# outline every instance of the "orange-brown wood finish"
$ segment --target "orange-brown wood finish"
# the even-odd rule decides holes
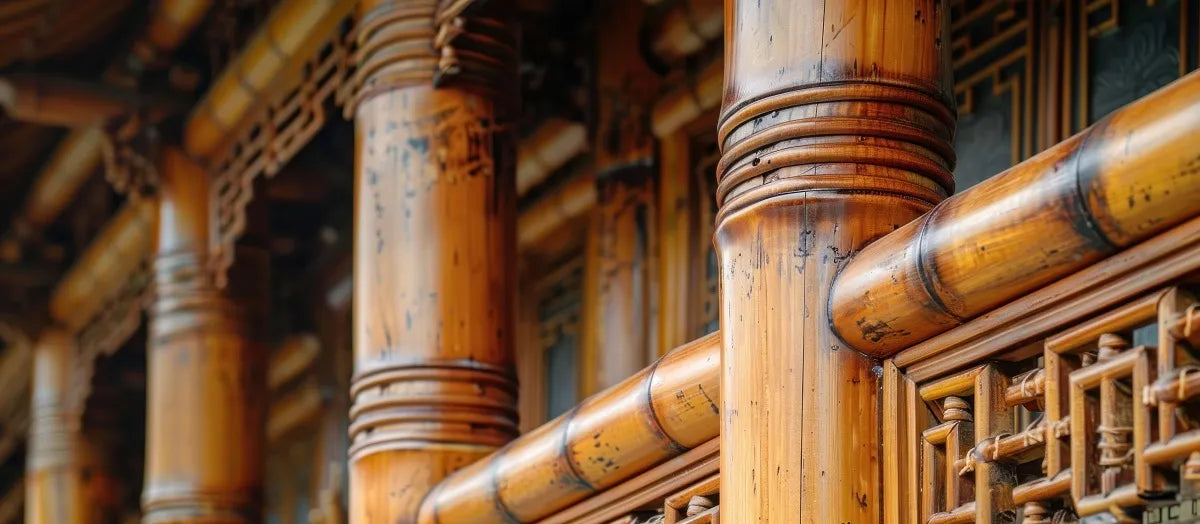
[[[158,121],[178,104],[164,97],[146,96],[133,91],[102,84],[93,84],[47,76],[24,74],[0,78],[0,102],[9,117],[21,121],[54,126],[86,126],[101,124],[137,113],[151,121]]]
[[[101,165],[104,130],[98,126],[89,126],[72,130],[61,140],[35,180],[20,215],[16,220],[19,235],[31,235],[47,227],[57,219],[90,175]]]
[[[670,8],[660,13],[654,22],[648,47],[654,58],[664,65],[676,62],[703,49],[706,45],[720,37],[722,33],[722,0],[681,0],[672,4]]]
[[[201,101],[196,105],[184,126],[183,144],[186,151],[197,158],[210,161],[238,137],[230,132],[254,113],[270,88],[300,74],[305,63],[313,54],[323,38],[354,9],[354,0],[285,0],[273,9],[270,15],[246,43],[236,58],[213,83]]]
[[[583,124],[559,118],[553,118],[542,124],[529,136],[522,138],[518,145],[516,184],[518,194],[523,195],[542,182],[556,170],[586,150],[588,137],[587,129]]]
[[[1005,303],[1055,281],[1200,213],[1200,157],[1195,146],[1200,140],[1200,74],[1193,73],[1116,112],[1080,134],[944,202],[928,214],[869,247],[856,256],[839,278],[831,302],[834,326],[847,343],[871,354],[887,356],[938,334]]]
[[[470,522],[476,524],[538,521],[597,492],[616,485],[660,463],[715,438],[719,427],[719,334],[712,334],[675,349],[649,368],[589,398],[564,415],[520,437],[504,449],[449,476],[422,503],[419,523],[426,524]]]
[[[351,386],[349,516],[351,523],[415,522],[420,499],[444,476],[487,455],[516,436],[516,388],[513,356],[515,292],[515,150],[512,91],[505,86],[516,78],[509,24],[486,16],[465,18],[458,42],[435,41],[437,2],[428,0],[362,3],[359,67],[363,75],[356,116],[354,291],[354,374]],[[434,45],[443,45],[462,61],[461,76],[437,69],[439,58]],[[476,31],[486,30],[493,45],[482,49],[473,45]],[[493,57],[496,71],[478,67],[477,57]],[[494,75],[502,80],[488,84],[475,75]]]
[[[726,1],[725,94],[718,136],[723,155],[718,167],[716,243],[720,262],[722,335],[721,519],[736,523],[879,522],[883,516],[880,445],[880,362],[844,346],[830,329],[827,302],[833,279],[856,249],[921,215],[951,190],[953,117],[946,4],[936,0]]]
[[[648,169],[631,168],[597,182],[597,200],[590,218],[585,264],[583,365],[581,380],[581,397],[609,387],[636,373],[652,360],[651,276],[653,271],[652,244],[654,197],[654,182]]]
[[[649,116],[660,82],[639,54],[637,33],[647,15],[645,6],[639,0],[619,0],[596,5],[597,16],[605,26],[613,28],[597,55],[597,121],[593,138],[593,145],[597,190],[596,204],[592,212],[585,260],[581,396],[589,395],[613,385],[630,376],[650,363],[658,352],[654,347],[652,307],[655,245],[656,191],[652,168],[655,152],[655,142],[649,126]]]
[[[209,175],[177,147],[165,149],[159,170],[161,179],[158,230],[154,268],[157,295],[151,309],[147,348],[147,413],[146,474],[142,501],[145,522],[257,522],[260,518],[266,385],[265,356],[261,335],[267,296],[266,251],[243,248],[226,289],[218,289],[208,265],[209,217]]]
[[[546,239],[572,221],[583,216],[592,209],[596,202],[595,176],[591,172],[579,174],[540,198],[527,208],[523,209],[518,217],[517,232],[517,241],[519,250],[543,250],[542,241]]]
[[[30,437],[26,465],[25,522],[31,524],[81,524],[102,522],[105,510],[88,497],[87,444],[81,432],[82,406],[72,400],[74,338],[66,331],[53,327],[44,331],[34,347]]]
[[[156,197],[146,196],[127,202],[99,232],[87,249],[79,255],[77,261],[61,279],[51,296],[49,307],[51,317],[70,331],[78,332],[96,313],[100,311],[125,282],[138,270],[151,247],[158,217],[158,202]]]

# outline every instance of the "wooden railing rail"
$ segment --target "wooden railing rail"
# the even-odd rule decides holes
[[[945,331],[1191,218],[1200,212],[1200,73],[1192,73],[1116,112],[1085,131],[983,183],[947,200],[920,218],[864,248],[839,275],[831,297],[832,322],[840,337],[853,347],[875,356],[888,356]]]
[[[449,476],[432,491],[422,503],[419,523],[471,522],[476,524],[539,521],[587,497],[627,480],[663,462],[714,439],[719,431],[719,403],[720,333],[714,333],[675,349],[644,371],[586,400],[568,413],[519,438],[501,450]]]

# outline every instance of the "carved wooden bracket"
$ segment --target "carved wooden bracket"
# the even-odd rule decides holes
[[[88,398],[91,394],[94,366],[97,358],[114,354],[137,330],[141,323],[143,313],[151,304],[154,295],[150,256],[148,252],[146,257],[138,262],[138,268],[125,282],[75,335],[76,342],[72,368],[73,380],[68,399],[69,412],[81,417],[84,412]]]
[[[156,128],[149,128],[131,137],[121,131],[107,131],[101,144],[104,162],[104,170],[106,179],[118,193],[124,194],[133,193],[146,194],[152,192],[158,183],[158,173],[156,164],[159,144],[158,134]],[[127,124],[126,129],[132,127]]]

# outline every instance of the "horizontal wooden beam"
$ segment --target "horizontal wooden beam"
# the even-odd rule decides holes
[[[21,215],[16,218],[18,237],[27,237],[53,223],[73,200],[81,187],[101,164],[105,135],[100,126],[96,125],[73,129],[60,141],[37,177],[25,202]]]
[[[84,126],[104,123],[136,114],[150,121],[157,121],[173,111],[183,107],[179,101],[163,96],[144,95],[137,92],[109,85],[48,76],[23,74],[0,77],[0,102],[9,117],[15,120],[53,126]]]
[[[319,355],[321,347],[320,342],[315,335],[307,333],[288,336],[273,353],[269,359],[268,372],[268,386],[271,391],[275,391],[285,384],[294,380],[312,368]]]
[[[723,92],[723,60],[719,58],[712,61],[693,77],[688,79],[687,83],[667,93],[655,103],[652,112],[652,129],[656,137],[661,138],[668,136],[701,116],[706,112],[715,109],[720,105]]]
[[[336,26],[350,14],[357,3],[353,0],[285,0],[273,8],[267,19],[249,40],[243,49],[214,82],[202,100],[194,109],[184,127],[183,143],[188,154],[199,160],[210,161],[237,137],[233,131],[247,118],[255,114],[263,107],[264,95],[277,85],[288,85],[301,71],[304,64],[311,60],[318,47],[326,41]]]
[[[518,147],[518,155],[516,179],[518,195],[523,195],[531,189],[544,181],[556,170],[586,150],[588,139],[586,127],[582,124],[559,118],[552,118],[541,124],[531,135],[520,140]]]
[[[272,401],[268,407],[268,417],[266,427],[267,442],[271,443],[278,442],[285,436],[302,427],[307,423],[316,420],[325,404],[320,389],[314,384],[307,384]]]
[[[867,246],[849,262],[835,283],[830,304],[833,324],[840,337],[853,347],[876,356],[888,356],[1069,275],[1119,251],[1200,214],[1200,76],[1192,73],[1116,112],[1081,133],[960,194],[951,197],[921,217]]]
[[[722,0],[679,0],[663,13],[650,30],[651,37],[649,47],[655,58],[663,64],[670,64],[681,60],[703,49],[708,43],[721,37],[723,33],[724,13]]]
[[[575,218],[583,215],[595,205],[597,197],[594,173],[588,172],[575,177],[545,195],[519,214],[517,228],[517,244],[520,249],[527,249],[536,245],[564,224]]]
[[[158,202],[155,197],[145,196],[127,202],[104,227],[63,278],[53,292],[49,305],[51,316],[74,333],[84,326],[140,267],[148,255],[156,229],[158,213]]]
[[[593,494],[613,486],[716,437],[719,431],[720,361],[721,340],[719,331],[680,347],[633,377],[589,398],[564,415],[520,437],[505,448],[449,476],[427,496],[421,508],[419,523],[447,522],[498,523],[536,521]]]

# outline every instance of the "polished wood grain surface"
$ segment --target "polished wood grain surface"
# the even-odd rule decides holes
[[[267,297],[267,252],[248,245],[240,249],[227,289],[219,289],[208,266],[209,216],[209,175],[179,148],[166,148],[159,168],[161,179],[155,267],[156,297],[151,307],[147,347],[147,399],[146,473],[142,501],[145,522],[257,522],[261,517],[266,376],[262,331]]]
[[[259,109],[264,94],[277,84],[286,84],[286,79],[298,75],[317,48],[339,23],[354,10],[354,0],[284,0],[272,10],[270,15],[245,44],[235,60],[225,68],[193,110],[184,126],[183,146],[188,153],[199,159],[210,161],[237,138],[231,131]]]
[[[719,424],[719,335],[712,334],[675,349],[650,367],[616,385],[585,400],[572,411],[524,435],[496,453],[457,472],[438,485],[422,504],[419,522],[428,524],[458,522],[484,523],[534,522],[549,516],[597,492],[609,488],[691,448],[697,447],[716,436]]]
[[[15,120],[51,126],[80,127],[108,124],[115,120],[131,116],[135,113],[152,121],[159,121],[170,111],[183,108],[179,101],[104,84],[90,83],[46,75],[17,74],[0,77],[0,103],[7,115]]]
[[[722,336],[721,518],[734,523],[877,522],[883,517],[880,445],[880,362],[844,346],[830,328],[826,305],[834,278],[855,250],[926,212],[952,189],[954,119],[949,66],[948,17],[945,3],[936,0],[772,1],[728,0],[725,12],[725,94],[718,136],[723,155],[718,167],[716,243],[720,262]]]
[[[420,500],[442,477],[487,455],[517,435],[514,353],[515,260],[515,146],[511,93],[449,75],[435,88],[434,25],[436,1],[368,2],[361,6],[364,31],[360,35],[360,71],[365,70],[355,120],[354,367],[350,413],[349,519],[352,523],[415,522]]]
[[[682,0],[670,4],[668,9],[662,10],[652,19],[648,47],[653,58],[662,68],[675,63],[702,50],[705,46],[721,37],[723,27],[722,0]]]
[[[590,395],[615,384],[634,374],[653,360],[652,319],[650,309],[653,285],[653,230],[656,186],[650,169],[628,168],[597,181],[597,201],[591,211],[585,259],[582,356],[583,360],[580,397]]]
[[[516,184],[518,195],[523,195],[531,189],[544,181],[556,170],[586,150],[588,146],[588,132],[584,124],[560,118],[552,118],[542,124],[530,135],[521,139],[518,145]]]
[[[853,347],[884,357],[945,331],[994,308],[1059,279],[1200,213],[1200,74],[1192,73],[1107,117],[1084,132],[944,202],[922,218],[889,235],[859,253],[839,277],[831,302],[834,326],[842,338]]]
[[[17,233],[30,235],[47,227],[56,220],[75,197],[83,184],[102,162],[104,131],[100,126],[87,126],[71,130],[58,144],[35,180],[17,222],[17,227],[27,231]]]
[[[49,309],[52,317],[70,331],[76,332],[97,314],[125,282],[129,280],[141,265],[152,245],[158,218],[158,201],[156,196],[144,196],[127,202],[104,226],[71,268],[60,280],[50,298]]]
[[[81,407],[70,401],[75,340],[70,333],[58,328],[49,328],[42,333],[33,349],[33,373],[30,416],[31,422],[26,464],[25,509],[25,522],[29,524],[81,524],[95,522],[99,519],[99,509],[86,500],[85,491],[83,438],[81,432]]]
[[[520,212],[517,225],[517,241],[519,250],[540,251],[552,251],[542,244],[544,240],[551,237],[554,233],[578,218],[583,217],[595,206],[597,197],[594,174],[589,172],[579,174],[542,196],[535,202]]]

